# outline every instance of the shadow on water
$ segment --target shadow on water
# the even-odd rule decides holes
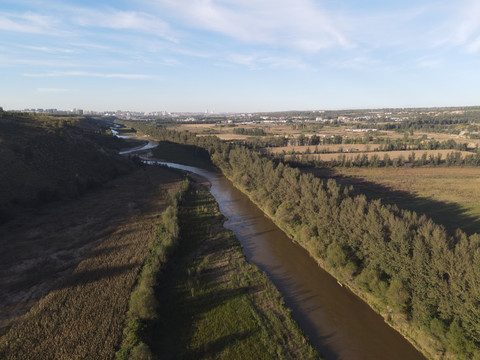
[[[380,199],[385,204],[396,205],[401,209],[413,211],[420,215],[424,214],[435,222],[444,226],[449,234],[454,234],[458,228],[459,228],[469,235],[480,231],[480,218],[469,215],[466,210],[456,203],[440,201],[429,198],[417,196],[406,191],[394,189],[385,185],[370,181],[361,178],[341,175],[335,169],[328,169],[300,168],[301,171],[311,173],[320,178],[333,178],[340,184],[346,186],[352,185],[354,189],[354,195],[364,194],[370,200]]]

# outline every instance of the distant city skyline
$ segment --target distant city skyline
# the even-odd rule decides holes
[[[256,112],[300,110],[462,106],[479,106],[480,82],[480,1],[397,1],[267,0],[231,0],[77,1],[3,0],[0,6],[0,106],[6,109],[42,108],[139,111],[202,112],[211,108],[218,112]]]

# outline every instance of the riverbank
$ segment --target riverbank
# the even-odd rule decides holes
[[[186,195],[184,204],[179,210],[180,239],[178,248],[162,275],[162,281],[157,290],[159,305],[159,317],[150,326],[148,344],[154,356],[161,354],[163,358],[214,358],[271,359],[282,358],[289,359],[304,358],[313,359],[320,358],[291,317],[279,293],[264,274],[255,266],[247,262],[241,248],[240,244],[231,231],[226,230],[223,226],[225,219],[219,210],[215,200],[206,187],[197,183],[195,188]]]
[[[298,241],[297,237],[278,223],[275,218],[269,215],[264,205],[255,200],[252,194],[225,174],[224,175],[233,185],[236,188],[248,197],[250,201],[256,205],[264,214],[268,218],[294,242],[306,250],[311,258],[324,270],[334,278],[336,279],[339,286],[347,288],[377,313],[382,316],[386,324],[396,331],[403,337],[427,358],[440,359],[437,346],[437,343],[417,330],[410,327],[404,315],[395,312],[390,308],[382,304],[378,299],[371,295],[364,292],[361,288],[357,286],[342,273],[336,271],[327,265],[324,260],[314,255],[314,249],[310,248],[302,241]]]
[[[415,332],[409,327],[405,317],[382,304],[372,296],[364,292],[357,286],[346,276],[340,272],[336,272],[326,264],[323,260],[318,257],[314,256],[315,248],[309,248],[307,243],[301,241],[273,217],[268,215],[265,203],[259,203],[254,196],[227,174],[224,173],[231,183],[244,194],[270,219],[292,240],[308,251],[309,255],[320,267],[326,271],[342,284],[346,285],[354,294],[365,302],[369,307],[382,316],[385,323],[397,332],[399,336],[404,338],[418,350],[426,356],[433,358],[442,356],[440,351],[436,347],[436,343],[418,332]],[[167,158],[177,161],[188,160],[191,164],[191,159],[185,156],[179,157],[175,154],[179,151],[175,151],[173,156],[169,155],[173,152],[163,152]],[[412,349],[412,352],[417,353],[416,358],[423,358],[420,353]],[[156,151],[157,157],[161,151]],[[170,143],[169,149],[174,146]],[[184,146],[179,144],[178,149]],[[424,350],[428,347],[429,351]],[[188,147],[182,150],[188,150]]]
[[[289,307],[293,310],[292,314],[309,336],[315,346],[331,358],[352,359],[385,358],[400,359],[423,359],[420,353],[416,350],[397,332],[385,324],[384,320],[354,294],[339,285],[331,276],[327,275],[303,248],[297,245],[266,217],[264,213],[241,192],[233,187],[232,183],[221,175],[216,174],[193,167],[171,164],[171,166],[201,174],[209,178],[213,183],[212,192],[219,203],[221,211],[229,217],[226,226],[233,231],[242,242],[243,250],[249,261],[263,269],[284,297]],[[177,151],[164,156],[177,156]]]

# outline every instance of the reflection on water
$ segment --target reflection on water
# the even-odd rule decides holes
[[[155,148],[158,144],[157,142],[150,140],[147,141],[149,142],[145,145],[140,146],[128,149],[129,150],[121,151],[118,153],[121,155],[123,155],[132,153]],[[110,128],[111,131],[113,135],[119,138],[126,139],[136,139],[135,137],[119,135],[119,132],[113,128]]]
[[[242,193],[234,187],[224,176],[194,167],[162,162],[162,164],[196,173],[208,179],[212,185],[211,192],[218,202],[221,212],[229,219],[225,223],[225,227],[232,230],[241,243],[248,260],[266,272],[283,296],[287,305],[292,309],[292,314],[312,343],[328,359],[425,359],[422,355],[400,335],[386,324],[383,319],[346,288],[340,286],[334,278],[320,268],[304,249],[293,242]]]

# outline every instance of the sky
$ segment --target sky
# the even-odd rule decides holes
[[[78,1],[0,0],[0,104],[4,109],[49,108],[64,109],[152,111],[229,112],[453,106],[480,105],[480,0],[435,1],[391,0],[133,0]]]

